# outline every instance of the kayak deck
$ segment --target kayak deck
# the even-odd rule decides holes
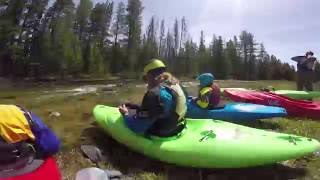
[[[134,150],[156,159],[166,162],[183,166],[209,168],[236,168],[257,166],[269,164],[299,157],[312,152],[320,148],[320,144],[317,140],[286,134],[270,132],[242,126],[221,121],[209,119],[205,120],[199,120],[187,119],[187,124],[185,129],[179,136],[167,138],[152,137],[148,138],[136,134],[127,128],[120,113],[117,108],[110,107],[101,105],[97,105],[94,109],[94,113],[96,120],[100,126],[116,140]]]
[[[190,118],[201,119],[218,119],[226,121],[234,122],[247,121],[254,121],[254,120],[270,118],[287,116],[287,113],[285,109],[280,107],[267,106],[254,104],[244,103],[229,103],[225,104],[225,106],[214,109],[203,109],[199,107],[190,99],[188,101],[188,108],[186,117]]]

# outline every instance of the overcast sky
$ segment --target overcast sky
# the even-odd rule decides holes
[[[200,31],[204,30],[207,43],[211,40],[213,34],[220,35],[227,40],[235,35],[239,35],[242,30],[246,30],[253,33],[257,42],[263,42],[268,52],[275,55],[283,61],[291,62],[290,57],[303,54],[307,50],[313,50],[319,57],[320,49],[320,35],[318,34],[320,31],[320,0],[142,0],[144,8],[143,15],[144,26],[149,23],[150,17],[154,15],[160,19],[165,18],[167,25],[173,26],[174,19],[185,16],[188,22],[188,26],[189,32],[195,41],[199,41]],[[105,2],[105,0],[95,0],[95,2]],[[121,0],[115,0],[116,3]]]

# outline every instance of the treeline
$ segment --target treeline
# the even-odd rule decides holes
[[[282,79],[293,80],[295,71],[293,66],[282,62],[274,56],[267,53],[262,43],[257,43],[252,33],[244,31],[232,39],[226,41],[220,36],[213,35],[211,42],[205,42],[204,31],[201,32],[201,37],[196,40],[192,39],[188,32],[187,18],[176,19],[170,27],[166,27],[167,23],[163,20],[159,21],[156,17],[152,17],[145,31],[142,30],[142,14],[143,8],[141,0],[128,0],[126,4],[122,2],[117,4],[108,0],[104,3],[93,4],[92,0],[83,0],[76,6],[72,0],[56,0],[51,7],[47,7],[49,0],[1,0],[0,5],[0,66],[0,75],[4,76],[27,77],[34,74],[49,75],[69,75],[76,76],[86,74],[93,76],[102,76],[108,74],[126,74],[139,75],[147,61],[152,58],[160,58],[166,61],[170,70],[179,76],[193,76],[202,72],[213,72],[217,78],[222,79],[228,78],[249,80],[264,79]]]

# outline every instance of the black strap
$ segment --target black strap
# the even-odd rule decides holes
[[[20,108],[20,109],[23,113],[29,124],[31,129],[36,125],[33,121],[31,116],[30,112],[23,107],[19,105],[15,105]]]
[[[181,133],[186,126],[186,123],[182,123],[178,124],[176,128],[170,131],[157,131],[157,133],[155,134],[151,134],[159,137],[171,137],[179,135],[179,133]]]
[[[132,103],[126,103],[125,106],[130,109],[132,109],[139,110],[140,108],[140,106],[136,104]]]

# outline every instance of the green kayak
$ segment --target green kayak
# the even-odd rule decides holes
[[[272,164],[277,162],[300,157],[313,152],[319,150],[320,144],[317,140],[307,138],[293,135],[272,132],[251,128],[222,121],[209,119],[205,120],[197,120],[187,119],[187,125],[185,130],[178,136],[167,138],[152,137],[148,138],[136,134],[127,128],[122,117],[117,108],[101,105],[97,105],[93,111],[96,120],[101,127],[116,140],[134,150],[152,158],[178,165],[191,167],[208,168],[237,168],[248,167]]]
[[[286,96],[295,99],[307,99],[316,98],[320,98],[320,91],[304,91],[286,90],[278,90],[274,91],[270,91],[276,94]],[[239,90],[246,91],[251,89],[239,88],[221,88],[221,92],[222,92],[227,89],[230,90]]]
[[[286,90],[276,90],[275,93],[277,94],[286,96],[291,98],[298,99],[304,99],[319,98],[320,96],[320,91],[302,91]]]

